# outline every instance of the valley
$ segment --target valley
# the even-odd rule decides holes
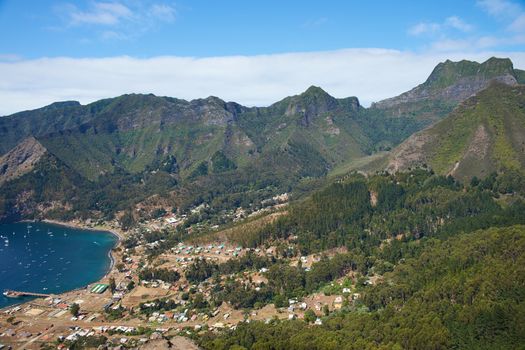
[[[356,97],[334,98],[316,86],[266,107],[247,107],[213,97],[189,101],[151,95],[126,95],[85,105],[69,101],[0,118],[0,211],[1,221],[52,220],[70,225],[117,232],[121,240],[111,253],[115,264],[102,280],[80,289],[3,309],[0,313],[0,344],[23,349],[79,348],[324,349],[466,349],[519,348],[524,342],[525,172],[525,74],[508,59],[491,58],[484,62],[448,61],[438,64],[424,83],[407,92],[364,108]]]

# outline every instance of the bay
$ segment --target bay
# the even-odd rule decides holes
[[[110,252],[117,242],[116,236],[109,232],[79,229],[53,224],[37,222],[24,223],[0,224],[0,291],[11,290],[49,294],[56,294],[82,287],[99,280],[109,271],[111,264]],[[27,297],[21,298],[10,298],[0,295],[0,308],[31,299]]]

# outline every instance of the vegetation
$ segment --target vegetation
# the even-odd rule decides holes
[[[167,282],[175,282],[180,279],[180,275],[177,271],[173,270],[166,269],[144,268],[139,273],[139,279],[147,281],[155,280],[159,280]]]
[[[80,306],[76,303],[72,303],[69,309],[71,314],[76,317],[77,315],[78,317],[80,310]]]
[[[508,174],[495,174],[492,181],[485,181],[483,186],[465,187],[451,177],[438,176],[422,168],[406,173],[376,175],[367,179],[359,175],[353,175],[342,181],[330,185],[305,200],[290,207],[288,215],[284,215],[268,225],[246,232],[243,239],[248,245],[255,246],[267,241],[293,237],[302,255],[335,247],[345,246],[350,249],[357,249],[366,254],[370,254],[386,240],[399,239],[406,241],[418,239],[427,236],[445,235],[495,226],[503,226],[515,223],[524,223],[524,217],[519,214],[525,207],[525,203],[520,197],[516,197],[507,205],[502,205],[497,198],[508,189],[520,188],[519,176]],[[523,189],[519,189],[517,193],[523,193]],[[373,203],[372,194],[376,199]]]
[[[29,173],[0,185],[0,221],[36,218],[117,220],[125,231],[146,220],[161,219],[169,213],[186,218],[175,229],[137,230],[121,243],[129,249],[122,261],[142,250],[133,247],[144,243],[144,255],[137,275],[141,281],[179,282],[181,274],[173,269],[159,268],[154,259],[186,239],[204,240],[209,226],[228,225],[220,238],[254,250],[219,264],[199,258],[184,269],[186,281],[177,297],[149,300],[139,305],[140,318],[175,309],[185,315],[218,315],[211,312],[225,301],[235,309],[258,309],[272,302],[279,309],[314,293],[345,296],[342,309],[335,311],[327,307],[305,310],[303,320],[240,323],[235,329],[208,333],[206,326],[193,335],[204,349],[491,349],[523,348],[525,341],[525,152],[525,88],[493,84],[462,104],[460,96],[446,96],[465,83],[460,93],[488,83],[489,79],[507,74],[523,82],[524,72],[513,69],[510,60],[491,59],[482,64],[465,61],[439,64],[427,81],[407,94],[364,109],[356,98],[336,99],[316,86],[264,108],[249,108],[215,98],[187,101],[149,95],[127,95],[82,106],[74,102],[62,103],[0,119],[1,155],[32,135],[47,150]],[[449,116],[417,135],[421,142],[403,144],[411,152],[404,172],[348,173],[353,161],[380,151],[386,152],[412,134],[452,112]],[[237,225],[233,219],[279,203],[271,198],[284,192],[295,200],[267,215],[262,211]],[[102,337],[88,337],[66,344],[71,348],[96,347],[108,341]],[[104,310],[107,321],[131,317],[133,313],[118,305]],[[306,268],[299,256],[315,254],[315,262]],[[277,251],[271,258],[258,253],[269,246]],[[379,156],[366,164],[371,167],[388,162]],[[69,311],[77,317],[81,307],[73,303]],[[116,291],[115,279],[109,279],[110,291]],[[136,334],[150,334],[154,330],[138,329]],[[136,285],[130,280],[126,288],[131,291]],[[5,172],[7,164],[0,164],[0,172]],[[118,269],[124,271],[125,263],[118,263]]]
[[[523,324],[525,313],[525,297],[522,286],[524,282],[525,234],[524,225],[505,228],[493,228],[443,240],[425,239],[421,242],[422,248],[410,258],[398,263],[394,271],[385,275],[385,282],[370,288],[365,295],[365,300],[370,312],[338,312],[325,319],[322,326],[310,326],[302,321],[284,321],[268,324],[253,322],[239,325],[236,330],[217,335],[209,333],[200,338],[200,345],[206,349],[228,349],[235,345],[250,349],[441,349],[449,348],[466,349],[499,349],[518,348],[525,342]]]
[[[66,341],[65,343],[69,349],[73,350],[98,348],[100,346],[104,346],[108,340],[106,336],[100,335],[95,335],[91,336],[78,337],[75,341]]]
[[[395,162],[401,165],[401,170],[425,164],[438,173],[443,174],[451,173],[457,178],[463,181],[467,181],[474,176],[482,178],[488,176],[491,172],[522,171],[525,165],[525,158],[523,150],[523,136],[525,132],[525,112],[522,107],[525,102],[524,93],[525,89],[522,85],[514,87],[502,84],[493,83],[486,89],[462,103],[457,109],[441,121],[417,135],[418,142],[414,137],[408,140],[405,147],[394,153],[391,163]]]

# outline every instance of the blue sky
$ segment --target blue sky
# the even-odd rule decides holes
[[[1,54],[28,58],[63,56],[74,57],[101,57],[125,55],[137,57],[150,57],[165,55],[205,57],[210,56],[271,54],[275,53],[334,50],[345,48],[383,48],[418,51],[430,49],[437,45],[445,45],[436,49],[446,50],[453,48],[464,40],[478,40],[482,38],[503,39],[524,34],[525,22],[515,24],[516,30],[508,29],[524,10],[518,1],[386,1],[227,1],[156,1],[117,0],[113,1],[52,1],[2,0],[0,6]],[[498,40],[470,49],[489,48],[501,50],[522,50],[525,40]]]
[[[517,67],[525,68],[525,3],[519,0],[423,1],[282,1],[124,0],[55,1],[0,0],[0,73],[5,81],[0,86],[0,114],[10,113],[21,109],[32,108],[61,99],[76,99],[83,103],[128,92],[149,92],[186,98],[204,97],[211,94],[249,104],[267,104],[287,95],[300,92],[312,84],[318,84],[337,97],[357,95],[365,104],[400,93],[424,80],[436,63],[447,58],[483,60],[493,55],[511,57]],[[105,80],[99,87],[95,78]]]

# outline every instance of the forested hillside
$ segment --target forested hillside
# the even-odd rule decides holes
[[[430,170],[419,169],[409,172],[392,174],[384,173],[367,178],[357,174],[327,186],[310,197],[289,207],[287,215],[283,215],[273,222],[260,228],[255,228],[230,237],[243,245],[256,246],[270,240],[293,238],[303,254],[341,246],[356,248],[369,253],[371,248],[379,246],[384,240],[396,239],[412,240],[430,236],[453,234],[477,229],[525,222],[522,214],[525,210],[525,181],[521,173],[513,172],[498,174],[494,173],[482,181],[475,179],[464,185],[450,176],[435,175]]]
[[[523,287],[525,283],[525,226],[512,226],[504,228],[492,228],[442,240],[424,239],[399,262],[392,272],[384,274],[384,282],[368,289],[365,294],[364,304],[369,310],[344,309],[329,316],[322,325],[312,325],[302,321],[275,321],[268,324],[257,322],[240,324],[236,330],[217,335],[209,333],[198,340],[205,349],[448,349],[517,349],[522,347],[525,341],[525,296]]]

